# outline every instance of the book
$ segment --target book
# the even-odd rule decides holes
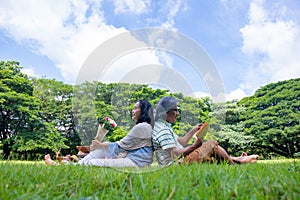
[[[197,138],[204,138],[207,133],[209,129],[209,124],[206,122],[204,122],[198,131],[195,133]]]

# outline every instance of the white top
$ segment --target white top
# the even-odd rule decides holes
[[[151,125],[145,122],[135,125],[126,136],[116,143],[120,144],[118,145],[121,147],[126,150],[132,150],[140,148],[145,146],[152,147],[152,143],[151,139],[152,133],[152,129]]]

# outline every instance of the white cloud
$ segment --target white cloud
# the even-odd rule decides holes
[[[199,92],[194,92],[192,96],[194,96],[198,98],[201,98],[208,97],[212,98],[210,94],[205,92],[197,91]]]
[[[225,95],[226,97],[226,101],[239,100],[240,100],[245,97],[248,96],[242,89],[238,88],[238,89],[232,91]],[[200,98],[208,97],[212,99],[213,99],[211,95],[212,94],[210,94],[206,92],[198,91],[199,92],[194,92],[193,95],[189,95],[193,97]],[[216,102],[224,102],[224,94],[219,94],[219,96],[214,98],[217,99],[213,101]]]
[[[239,100],[247,96],[246,94],[242,89],[238,88],[238,89],[232,91],[228,94],[226,94],[226,101]]]
[[[93,50],[108,39],[127,30],[124,28],[117,28],[111,25],[107,25],[101,6],[101,1],[76,1],[68,0],[55,3],[51,0],[37,1],[30,0],[24,1],[11,1],[5,1],[1,2],[0,13],[0,28],[10,37],[20,44],[31,47],[32,50],[39,54],[47,56],[55,65],[60,71],[62,75],[67,82],[74,82],[81,66]],[[137,1],[130,0],[122,1],[115,0],[114,3],[116,13],[122,13],[129,12],[138,14],[147,13],[151,6],[151,0]],[[159,6],[166,6],[168,14],[167,21],[165,21],[162,26],[171,28],[174,24],[173,19],[183,6],[183,1],[180,0],[176,2],[169,1]],[[171,61],[161,55],[161,59],[172,62]],[[165,24],[169,24],[167,27]]]
[[[242,89],[238,88],[238,89],[232,91],[225,95],[226,97],[226,101],[239,100],[240,100],[245,97],[248,96]],[[210,97],[212,99],[212,95],[206,92],[198,91],[199,92],[194,92],[191,96],[199,98]],[[224,94],[220,94],[218,98],[214,98],[218,100],[215,100],[215,102],[224,102]],[[221,101],[216,101],[219,100]]]
[[[122,55],[122,57],[117,58],[114,62],[110,64],[101,78],[103,82],[109,83],[112,82],[117,82],[122,81],[122,78],[135,71],[134,70],[142,66],[145,66],[150,64],[155,65],[159,65],[160,63],[154,51],[144,50],[140,50],[138,51],[128,52],[128,54],[124,55]],[[145,75],[143,74],[134,74],[138,77],[139,76]],[[153,74],[146,74],[146,76],[153,76]],[[154,75],[158,76],[155,78],[157,78],[161,77],[156,74]],[[131,80],[135,81],[135,79]],[[129,79],[127,82],[130,81]]]
[[[244,83],[241,84],[241,89],[248,91],[252,93],[261,86],[270,82],[275,82],[288,79],[300,77],[300,28],[297,22],[287,19],[284,20],[286,11],[286,7],[282,4],[282,10],[274,11],[275,10],[269,11],[263,7],[263,1],[255,1],[251,3],[249,13],[249,24],[246,25],[240,30],[243,38],[243,45],[242,50],[245,55],[249,56],[249,65],[244,79]]]
[[[30,0],[24,1],[11,1],[2,1],[0,9],[0,28],[6,32],[6,34],[19,43],[26,46],[30,46],[36,53],[47,56],[55,65],[59,70],[65,80],[70,83],[74,82],[83,63],[93,50],[108,39],[127,30],[124,28],[117,28],[112,25],[107,25],[101,5],[101,1],[76,1],[68,0],[55,3],[51,0],[37,1]],[[133,55],[119,61],[119,66],[111,69],[116,69],[112,74],[124,75],[127,71],[148,64],[163,64],[171,68],[173,64],[172,58],[163,53],[148,53],[144,55]],[[158,24],[165,28],[174,28],[174,19],[179,12],[186,10],[186,1],[182,0],[170,1],[159,3],[159,11],[162,15],[159,13],[156,19]],[[126,1],[114,1],[115,9],[115,13],[131,13],[140,14],[149,12],[151,7],[151,0],[139,1],[128,0]],[[27,74],[34,75],[34,69],[23,69]],[[91,75],[88,73],[85,80],[90,80]],[[161,42],[156,37],[154,42]],[[106,77],[110,77],[109,73]]]
[[[264,1],[262,0],[257,0],[253,2],[255,3],[251,3],[250,5],[249,16],[249,20],[251,24],[254,23],[258,23],[262,22],[267,21],[267,18],[266,13],[262,6],[262,5]]]
[[[138,15],[141,14],[146,13],[148,12],[151,5],[151,0],[114,0],[115,11],[114,9],[115,14],[131,13],[138,14]]]
[[[22,68],[21,71],[22,73],[26,74],[31,77],[35,77],[36,76],[34,68]]]
[[[123,28],[117,28],[105,24],[105,20],[100,11],[100,2],[95,1],[90,5],[86,4],[85,1],[61,1],[58,3],[49,0],[47,1],[5,1],[1,3],[0,13],[0,28],[4,29],[8,35],[18,42],[26,45],[30,45],[36,52],[46,56],[55,63],[56,67],[60,70],[63,77],[69,82],[73,82],[80,67],[89,54],[101,43],[116,34],[126,30]]]
[[[166,21],[163,22],[161,26],[164,28],[169,29],[173,29],[175,24],[174,19],[178,13],[179,11],[183,11],[187,10],[186,2],[183,0],[178,0],[176,1],[172,0],[168,0],[166,5],[167,7],[168,8],[164,8],[169,11],[167,15],[167,17]]]

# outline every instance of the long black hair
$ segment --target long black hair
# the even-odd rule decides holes
[[[139,106],[141,111],[140,115],[136,123],[136,124],[144,122],[146,122],[152,126],[152,128],[154,124],[153,109],[152,104],[150,103],[146,100],[139,100],[138,103],[139,101]]]

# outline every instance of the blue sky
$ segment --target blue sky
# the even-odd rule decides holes
[[[188,37],[202,47],[214,64],[222,80],[227,100],[238,99],[253,94],[256,89],[268,83],[300,77],[300,1],[296,0],[241,0],[167,0],[163,1],[139,0],[95,0],[85,1],[25,0],[21,1],[7,0],[0,0],[0,60],[14,60],[19,61],[25,73],[38,77],[54,78],[67,83],[74,83],[82,65],[91,53],[109,39],[125,32],[139,28],[152,27],[158,27],[178,32]],[[209,90],[205,87],[206,77],[192,76],[193,72],[188,70],[189,66],[185,61],[165,52],[159,55],[150,51],[129,53],[113,62],[121,64],[125,70],[133,70],[132,66],[139,67],[153,64],[167,66],[182,74],[187,79],[191,79],[190,85],[196,96],[209,95]],[[113,81],[118,69],[111,67],[112,73],[106,78],[106,82]],[[90,80],[87,76],[85,80]]]

